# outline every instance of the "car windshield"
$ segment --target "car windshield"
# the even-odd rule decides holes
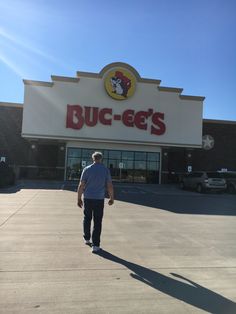
[[[208,179],[209,178],[221,178],[222,177],[220,173],[216,172],[207,172]]]

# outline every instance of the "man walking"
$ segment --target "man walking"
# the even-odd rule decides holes
[[[84,218],[83,223],[84,236],[85,244],[91,245],[90,238],[91,240],[91,224],[92,218],[94,224],[92,234],[92,252],[95,253],[100,250],[100,239],[102,227],[102,222],[104,206],[105,193],[107,189],[109,195],[109,199],[108,204],[111,205],[114,203],[114,194],[112,182],[110,173],[109,169],[105,167],[102,163],[102,152],[94,152],[92,155],[93,164],[90,165],[84,168],[80,178],[80,182],[78,188],[78,205],[81,209],[84,204]],[[84,203],[81,198],[84,193]]]

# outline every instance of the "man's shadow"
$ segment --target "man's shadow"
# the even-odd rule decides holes
[[[164,275],[160,273],[120,258],[106,251],[102,250],[97,254],[101,257],[124,266],[132,271],[131,277],[139,281],[148,285],[153,288],[179,300],[183,301],[191,305],[210,313],[219,314],[236,314],[236,303],[194,282],[180,275],[175,273],[170,274],[175,277],[185,281],[185,282],[180,281]]]

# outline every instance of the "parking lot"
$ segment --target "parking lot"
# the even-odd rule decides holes
[[[76,184],[66,184],[62,182],[20,182],[15,188],[0,190],[0,314],[15,313],[56,313],[60,314],[89,313],[236,313],[236,250],[235,246],[236,234],[236,195],[208,193],[204,194],[180,190],[177,186],[167,185],[135,185],[115,184],[115,192],[116,200],[114,206],[106,206],[102,234],[102,253],[98,255],[91,254],[90,249],[82,242],[82,211],[76,205]]]

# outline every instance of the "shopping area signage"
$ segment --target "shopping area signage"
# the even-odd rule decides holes
[[[70,78],[59,76],[52,76],[52,82],[30,81],[24,79],[25,91],[22,130],[22,137],[35,138],[83,141],[95,141],[126,144],[155,145],[192,147],[202,147],[202,118],[203,98],[194,96],[182,95],[182,89],[165,87],[160,86],[160,80],[142,78],[134,68],[124,63],[116,62],[106,66],[98,73],[77,72],[77,76]],[[207,143],[209,148],[209,138]]]
[[[124,110],[121,114],[114,113],[112,108],[100,108],[96,107],[82,106],[78,104],[74,105],[67,104],[67,111],[66,128],[69,128],[79,130],[85,126],[90,127],[94,127],[99,124],[106,126],[111,126],[114,121],[119,121],[126,127],[135,127],[142,130],[149,132],[151,134],[159,136],[165,133],[166,127],[164,120],[164,113],[155,111],[154,109],[150,109],[143,111],[136,111],[132,109],[128,109]]]

